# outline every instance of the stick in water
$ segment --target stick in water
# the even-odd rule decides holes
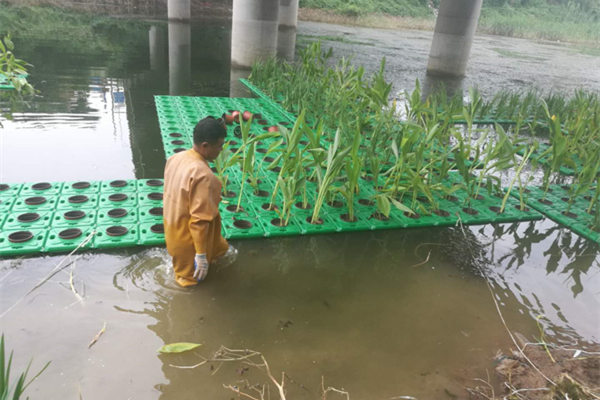
[[[95,344],[105,331],[106,329],[106,322],[104,322],[102,329],[99,331],[89,344],[88,347],[89,348],[90,348]]]

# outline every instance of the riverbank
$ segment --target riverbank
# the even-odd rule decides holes
[[[565,14],[559,10],[545,10],[535,13],[519,11],[511,8],[489,8],[483,10],[478,25],[478,33],[520,38],[564,42],[571,42],[593,48],[600,48],[600,22],[584,19],[579,20],[574,16],[568,19],[559,19]],[[402,16],[374,13],[350,14],[330,9],[312,8],[300,8],[298,18],[303,21],[319,22],[342,25],[387,29],[408,29],[432,31],[435,25],[435,14],[433,10],[429,16]]]

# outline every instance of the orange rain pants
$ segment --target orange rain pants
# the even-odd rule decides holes
[[[196,150],[191,149],[169,157],[165,166],[163,208],[165,238],[167,249],[172,258],[176,282],[183,287],[192,286],[198,283],[193,277],[195,254],[206,254],[209,264],[226,252],[228,248],[228,244],[221,234],[221,219],[218,208],[221,197],[221,184],[201,155]]]

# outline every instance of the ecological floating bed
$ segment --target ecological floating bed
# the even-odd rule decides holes
[[[164,148],[165,154],[167,158],[176,153],[191,148],[193,143],[193,130],[198,121],[208,116],[221,117],[225,114],[230,116],[235,110],[240,112],[239,118],[243,118],[243,112],[248,111],[253,115],[252,134],[259,134],[265,132],[271,127],[275,127],[280,125],[289,126],[294,123],[296,117],[284,111],[277,105],[262,98],[234,98],[212,97],[162,96],[155,96],[155,101]],[[228,138],[232,139],[240,135],[235,128],[239,126],[238,122],[227,123]]]
[[[0,90],[13,90],[15,89],[12,83],[8,80],[6,76],[0,73]],[[20,74],[22,75],[18,75],[18,78],[26,78],[28,74]]]
[[[564,175],[571,176],[575,175],[575,171],[581,171],[583,168],[582,162],[576,154],[570,154],[569,156],[572,163],[575,166],[576,170],[569,166],[561,165],[558,171],[559,173]],[[531,156],[532,159],[534,159],[541,164],[545,166],[549,166],[550,162],[550,157],[547,155],[541,155],[550,148],[550,145],[546,143],[540,143],[538,148]],[[524,150],[517,153],[522,156],[524,155]]]
[[[572,196],[573,187],[569,185],[550,185],[548,191],[544,192],[543,188],[537,187],[530,187],[525,200],[528,206],[542,213],[549,218],[590,240],[600,243],[600,230],[594,229],[594,221],[593,208],[590,212],[590,203],[595,193],[591,190],[576,197]],[[513,197],[519,194],[513,193]]]
[[[86,249],[164,244],[164,233],[162,227],[162,179],[145,179],[143,180],[119,180],[84,182],[42,182],[30,184],[0,184],[0,256],[7,256],[53,252],[68,252],[78,247],[95,231],[90,240],[82,247]]]
[[[331,138],[293,137],[294,125],[301,126],[303,114],[296,118],[244,80],[260,97],[252,99],[155,96],[166,157],[191,148],[193,129],[198,120],[207,116],[224,117],[228,133],[226,151],[239,156],[238,160],[225,166],[214,166],[224,184],[220,208],[223,224],[223,235],[229,239],[238,239],[388,229],[525,221],[541,219],[544,213],[554,220],[599,243],[599,234],[592,229],[593,216],[587,214],[588,194],[569,202],[569,187],[554,186],[545,195],[536,188],[531,189],[525,207],[515,196],[489,193],[482,187],[469,193],[464,190],[472,184],[464,184],[460,174],[451,172],[436,182],[435,173],[428,174],[433,184],[447,186],[449,191],[436,192],[427,196],[398,193],[395,206],[382,213],[380,187],[385,183],[381,175],[365,169],[357,180],[350,198],[333,198],[323,202],[319,213],[314,211],[315,204],[320,202],[318,187],[308,174],[300,192],[295,190],[288,174],[289,160],[307,155],[317,149],[328,152],[335,145]],[[93,249],[164,244],[162,197],[163,181],[159,179],[59,182],[39,182],[31,184],[0,184],[0,256],[70,251],[78,247]],[[477,174],[467,174],[465,179],[477,180]],[[239,111],[240,122],[235,122],[235,111]],[[252,113],[252,124],[244,122]],[[289,149],[300,149],[296,154]]]

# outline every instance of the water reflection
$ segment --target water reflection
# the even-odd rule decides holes
[[[189,94],[191,85],[191,28],[189,23],[169,21],[168,27],[169,47],[169,94],[174,95],[182,95]]]
[[[487,289],[470,264],[458,269],[442,250],[456,231],[451,229],[411,230],[277,239],[238,242],[240,257],[231,267],[211,271],[207,281],[192,290],[181,292],[157,290],[156,300],[146,310],[156,321],[150,328],[164,343],[187,341],[204,343],[199,353],[162,357],[164,374],[170,384],[160,386],[163,398],[192,398],[200,387],[208,399],[226,395],[222,383],[236,384],[246,378],[252,383],[262,383],[266,379],[255,371],[240,372],[240,365],[226,366],[215,372],[219,364],[205,365],[192,370],[177,369],[170,365],[192,365],[200,361],[198,354],[209,356],[222,345],[234,348],[250,348],[263,352],[276,372],[283,370],[300,385],[289,385],[290,396],[296,398],[315,398],[323,374],[329,384],[346,387],[356,397],[390,397],[394,395],[413,395],[434,398],[444,394],[444,387],[454,393],[460,392],[467,377],[479,376],[491,360],[491,351],[485,350],[507,341],[490,302],[486,301]],[[533,331],[530,319],[509,310],[505,311],[515,327],[526,334]],[[507,307],[516,309],[519,303],[511,296],[505,300]],[[422,263],[430,249],[429,263]],[[423,248],[422,243],[435,244]]]
[[[150,69],[153,71],[157,71],[162,72],[166,70],[168,66],[167,50],[168,46],[167,40],[168,36],[167,31],[164,26],[158,25],[152,25],[149,30],[149,53]]]
[[[553,339],[565,343],[572,343],[581,340],[594,342],[599,340],[600,315],[592,311],[600,306],[597,289],[600,285],[600,246],[548,220],[523,223],[490,225],[481,229],[481,237],[488,243],[486,247],[490,263],[496,268],[488,268],[489,275],[500,289],[517,295],[524,308],[534,319],[539,318],[545,328],[553,333]]]

